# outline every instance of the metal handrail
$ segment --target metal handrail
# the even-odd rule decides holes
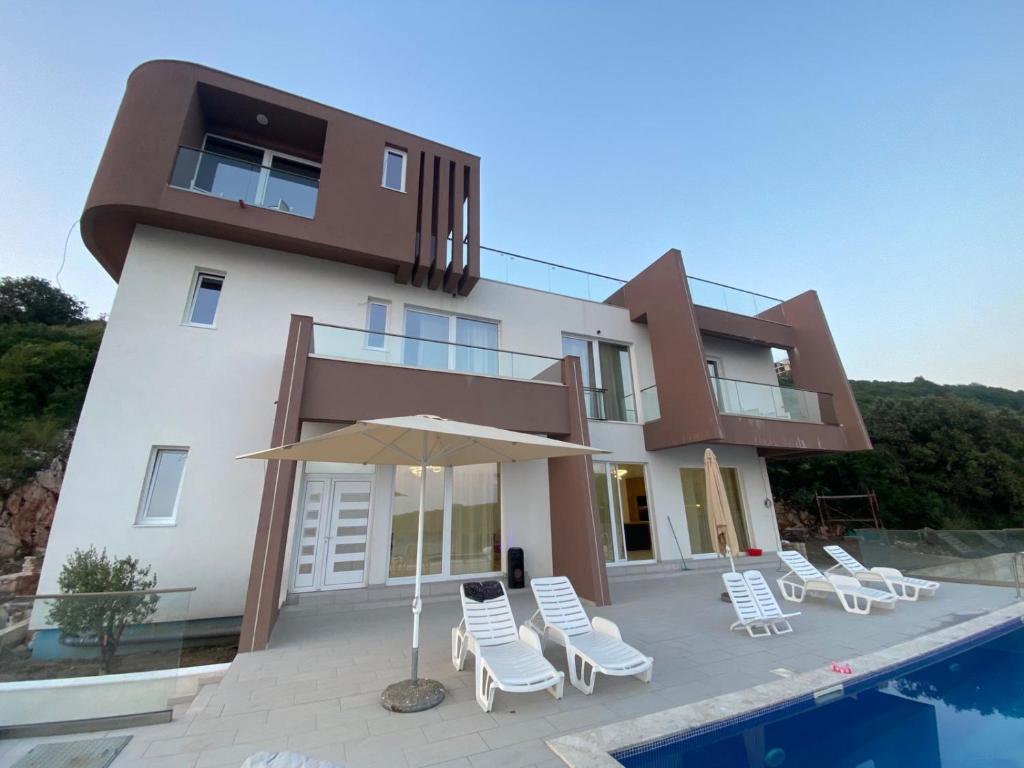
[[[733,290],[771,300],[780,304],[785,301],[775,297],[726,284],[690,275],[686,275],[687,279]]]
[[[619,278],[543,260],[514,253],[499,249],[481,245],[479,249],[539,264],[590,276],[608,280],[625,285],[628,281]]]
[[[458,347],[481,350],[491,352],[518,355],[549,360],[556,362],[561,362],[563,358],[531,353],[522,352],[500,348],[494,348],[444,340],[440,340],[409,336],[385,331],[375,331],[364,328],[358,328],[315,321],[312,325],[351,331],[370,336],[387,336],[396,338],[440,344],[445,344]]]
[[[283,169],[257,163],[210,150],[202,149],[185,145],[179,145],[178,150],[186,150],[194,152],[200,155],[207,155],[246,165],[254,169],[264,169],[275,173],[289,176],[307,181],[314,182],[318,188],[320,181],[319,175],[316,177],[308,176]],[[300,158],[299,163],[305,162],[312,163],[311,167],[315,167],[320,171],[320,166],[313,161],[302,161]]]
[[[736,379],[726,377],[709,375],[709,379],[713,381],[729,381],[750,384],[767,387],[771,387],[828,396],[832,396],[832,393],[814,390],[810,390],[780,383],[772,384],[748,380]]]
[[[628,281],[623,279],[587,270],[577,268],[540,259],[525,256],[504,250],[481,245],[479,249],[498,254],[580,274],[603,279],[625,285]],[[713,285],[770,300],[782,304],[783,300],[775,297],[722,283],[690,275],[686,275],[687,279]]]
[[[16,596],[16,599],[58,599],[72,597],[120,597],[140,595],[193,592],[198,588],[194,587],[169,588],[111,592],[92,592],[70,593],[24,595]]]
[[[1021,599],[1024,594],[1024,552],[1014,552],[1012,559],[1016,591],[1016,599]]]

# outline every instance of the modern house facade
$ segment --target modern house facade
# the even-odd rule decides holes
[[[359,419],[424,413],[588,443],[610,451],[599,457],[429,470],[425,551],[427,580],[457,580],[503,573],[509,548],[522,547],[529,576],[569,575],[581,596],[608,603],[608,571],[620,566],[706,556],[713,550],[704,504],[703,450],[712,446],[725,473],[741,546],[773,550],[780,546],[765,460],[775,457],[871,448],[815,292],[783,301],[689,277],[679,252],[671,249],[630,280],[621,281],[487,249],[480,241],[481,160],[473,155],[261,85],[191,63],[154,60],[133,71],[81,219],[84,241],[119,285],[69,461],[42,576],[40,592],[55,592],[59,568],[73,548],[92,544],[151,563],[162,586],[197,586],[190,614],[198,620],[242,616],[242,650],[265,648],[281,604],[304,593],[407,584],[413,575],[418,478],[409,467],[238,461],[237,455],[334,429]],[[780,387],[774,360],[787,356],[793,386]]]

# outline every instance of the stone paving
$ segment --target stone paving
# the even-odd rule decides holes
[[[547,694],[497,694],[493,712],[484,714],[473,699],[472,657],[463,673],[455,672],[449,660],[450,630],[462,615],[457,601],[426,603],[422,619],[421,671],[449,688],[445,702],[436,709],[408,716],[386,712],[376,702],[384,685],[408,676],[411,618],[408,606],[362,607],[303,605],[284,608],[268,651],[240,655],[220,683],[204,687],[193,703],[177,707],[173,723],[102,734],[131,733],[133,737],[112,768],[237,768],[249,754],[262,750],[291,750],[354,768],[437,766],[441,768],[551,768],[562,765],[544,742],[552,737],[673,707],[778,679],[778,669],[807,672],[960,622],[1014,601],[1012,589],[945,583],[935,599],[899,604],[894,611],[863,617],[844,613],[835,598],[806,601],[801,607],[791,635],[760,639],[727,630],[734,617],[731,607],[719,599],[721,584],[718,574],[702,571],[612,582],[613,605],[590,610],[617,622],[626,640],[655,658],[653,683],[646,685],[632,678],[599,678],[594,695],[587,697],[566,683],[564,699],[556,701]],[[0,741],[0,765],[10,765],[36,743],[73,737]],[[512,594],[512,604],[517,620],[525,622],[536,608],[529,590]],[[554,644],[545,652],[556,668],[566,669],[564,653]],[[777,576],[772,567],[763,567],[766,578]]]

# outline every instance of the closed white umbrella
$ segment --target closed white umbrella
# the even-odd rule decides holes
[[[713,536],[713,546],[718,553],[729,558],[731,568],[735,572],[733,556],[738,550],[738,541],[725,485],[716,455],[711,449],[706,449],[704,455],[705,478],[709,520]]]
[[[295,443],[239,456],[252,459],[339,462],[415,466],[420,466],[420,490],[413,617],[411,679],[388,687],[384,694],[385,706],[398,711],[416,711],[434,706],[443,699],[443,688],[438,682],[418,679],[419,619],[422,608],[421,587],[424,529],[424,501],[428,466],[457,466],[488,463],[515,462],[558,457],[607,453],[600,449],[529,434],[444,419],[436,416],[420,415],[359,421],[347,427]]]

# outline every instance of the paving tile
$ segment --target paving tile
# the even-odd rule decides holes
[[[371,735],[381,735],[406,730],[442,721],[436,709],[421,712],[400,714],[389,712],[387,717],[372,720],[367,723]]]
[[[158,757],[193,752],[197,753],[206,749],[234,744],[236,731],[232,729],[224,731],[215,731],[202,734],[145,742],[145,749],[141,756],[148,758]]]
[[[545,738],[554,734],[556,730],[554,726],[544,718],[536,718],[514,723],[505,723],[500,728],[481,733],[481,736],[491,749],[499,749],[517,743],[529,741],[539,738]]]
[[[483,713],[478,707],[478,712],[463,718],[445,720],[421,727],[423,732],[429,742],[434,742],[471,733],[476,733],[496,728],[498,724],[496,720],[488,714]]]
[[[517,743],[498,749],[472,755],[469,759],[474,768],[524,768],[543,760],[548,760],[553,754],[544,741],[540,739]]]
[[[267,711],[261,711],[230,716],[201,718],[193,721],[188,728],[187,733],[192,735],[217,731],[236,731],[240,728],[267,723]]]
[[[489,748],[479,735],[474,733],[420,746],[409,747],[405,748],[405,755],[410,768],[420,768],[485,751]]]

